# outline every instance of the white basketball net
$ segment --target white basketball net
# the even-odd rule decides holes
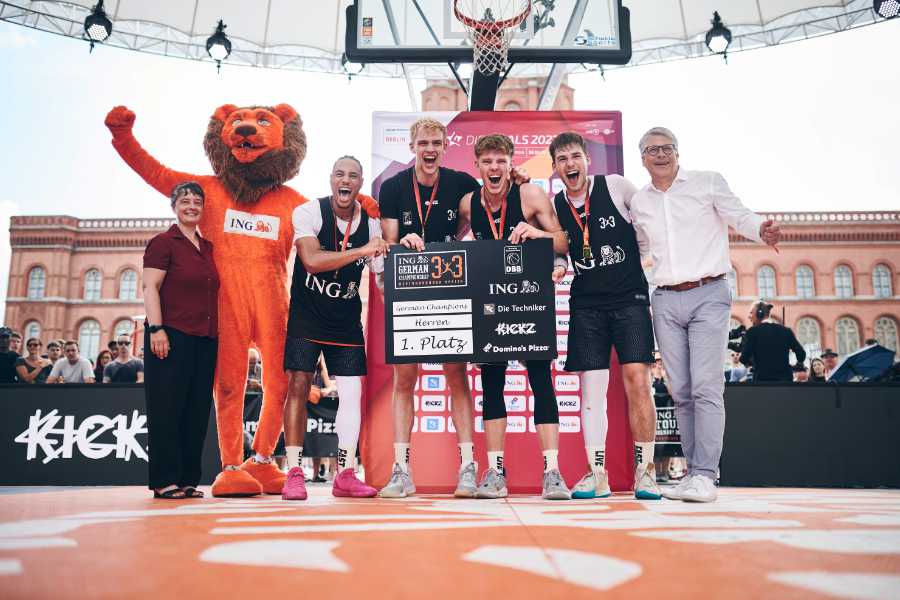
[[[525,19],[529,17],[531,8],[531,0],[454,0],[454,15],[464,26],[474,50],[474,67],[483,74],[490,75],[500,72],[508,67],[508,53],[511,40],[516,30]]]

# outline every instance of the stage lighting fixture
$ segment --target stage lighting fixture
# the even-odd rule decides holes
[[[900,1],[896,0],[873,0],[873,9],[878,15],[885,19],[889,19],[897,17],[900,13]]]
[[[221,61],[227,59],[231,52],[232,44],[224,32],[226,26],[220,18],[214,34],[207,39],[206,48],[209,55],[217,64],[217,72],[221,66]]]
[[[713,26],[707,33],[705,37],[705,41],[707,46],[713,53],[725,55],[732,39],[731,31],[722,23],[719,13],[715,10],[713,19],[711,22]]]
[[[103,8],[103,0],[99,0],[96,6],[93,7],[91,14],[87,16],[84,22],[84,29],[87,36],[90,41],[90,52],[92,52],[95,42],[104,42],[110,35],[112,31],[112,23],[108,18]]]

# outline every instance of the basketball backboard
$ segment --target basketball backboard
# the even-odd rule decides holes
[[[349,60],[359,63],[404,62],[410,63],[473,62],[473,51],[464,26],[454,15],[454,0],[355,0],[347,9],[346,53]],[[626,64],[631,56],[631,47],[628,9],[622,6],[621,0],[532,0],[530,14],[515,31],[509,50],[509,63],[557,63]],[[509,5],[522,4],[511,0],[504,0]]]

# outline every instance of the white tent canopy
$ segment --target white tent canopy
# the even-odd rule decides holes
[[[349,0],[106,0],[104,7],[115,28],[105,45],[175,57],[210,61],[204,46],[220,18],[227,24],[226,32],[234,45],[227,64],[336,73],[345,72],[341,59],[344,51],[345,10]],[[729,53],[795,41],[874,23],[877,19],[870,0],[624,0],[630,10],[633,57],[628,66],[709,55],[703,41],[714,9],[719,11],[734,35]],[[97,0],[0,0],[0,20],[44,31],[80,39],[84,37],[83,22]],[[439,64],[407,64],[407,76],[441,78],[449,76],[449,67]],[[397,77],[404,74],[398,64],[369,64],[361,75]],[[516,65],[513,76],[547,74],[550,65]],[[442,0],[418,0],[422,2],[437,2]]]

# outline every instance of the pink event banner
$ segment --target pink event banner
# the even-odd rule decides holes
[[[507,134],[515,144],[514,165],[525,168],[534,182],[553,194],[564,187],[553,172],[548,147],[555,134],[572,130],[584,136],[591,161],[590,174],[623,174],[621,113],[609,111],[373,113],[373,163],[375,172],[373,195],[377,198],[383,181],[415,163],[409,147],[409,126],[424,115],[446,124],[449,142],[442,165],[478,176],[473,149],[478,137],[493,133]],[[450,396],[440,364],[423,364],[415,390],[415,413],[411,457],[415,483],[421,492],[448,493],[455,487],[458,464],[457,440],[450,413]],[[378,294],[370,294],[367,329],[368,377],[366,387],[367,406],[361,445],[367,480],[378,487],[387,482],[393,460],[392,382],[391,367],[384,363],[384,305]],[[534,400],[524,369],[514,362],[507,371],[505,399],[508,413],[505,459],[510,492],[533,493],[540,491],[542,464],[540,448],[533,421]],[[551,367],[560,413],[560,468],[570,487],[587,471],[581,424],[581,391],[578,376],[564,371],[569,315],[568,297],[572,271],[556,289],[557,347],[560,355]],[[632,441],[628,428],[627,407],[618,364],[613,367],[608,397],[609,427],[607,453],[611,487],[615,490],[630,489],[633,480]],[[481,404],[483,393],[478,368],[469,366],[469,379],[474,405],[476,458],[482,471],[486,462]]]

